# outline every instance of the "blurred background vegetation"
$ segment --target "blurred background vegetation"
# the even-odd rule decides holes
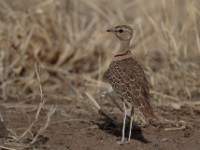
[[[11,101],[31,103],[38,99],[40,95],[39,87],[36,74],[36,66],[39,70],[39,73],[44,96],[49,100],[76,101],[81,103],[85,103],[84,91],[88,91],[97,98],[101,94],[101,90],[108,86],[102,82],[102,76],[108,67],[109,63],[119,46],[118,40],[113,36],[105,32],[109,28],[121,24],[126,24],[132,26],[136,26],[137,31],[131,45],[131,50],[134,56],[144,68],[149,80],[151,88],[152,102],[154,107],[171,106],[178,110],[181,107],[189,107],[195,111],[199,111],[200,81],[200,41],[199,37],[200,27],[200,3],[196,0],[153,0],[149,1],[145,0],[42,0],[0,0],[0,99],[5,103]]]

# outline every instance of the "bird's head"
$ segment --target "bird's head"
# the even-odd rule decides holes
[[[126,25],[118,25],[120,26],[116,26],[116,27],[112,29],[108,29],[107,32],[111,32],[115,34],[121,41],[130,41],[133,35],[133,31],[131,27]]]

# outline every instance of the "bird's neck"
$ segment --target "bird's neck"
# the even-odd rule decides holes
[[[120,48],[114,57],[112,61],[114,62],[119,61],[120,61],[132,58],[132,55],[130,49],[130,41],[122,41],[121,43],[121,47]]]
[[[121,45],[120,48],[116,54],[117,55],[121,55],[126,54],[129,50],[130,52],[130,41],[121,41]]]

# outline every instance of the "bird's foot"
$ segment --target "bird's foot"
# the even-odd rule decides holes
[[[126,141],[122,140],[115,142],[120,145],[126,144],[130,144],[130,140]]]
[[[130,140],[129,140],[124,143],[129,144],[130,144]]]
[[[125,139],[115,142],[119,145],[123,145],[125,143],[124,140]]]

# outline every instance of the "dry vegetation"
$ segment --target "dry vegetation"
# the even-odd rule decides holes
[[[0,0],[0,102],[3,107],[12,103],[20,103],[21,107],[26,103],[33,104],[33,103],[39,104],[41,93],[40,84],[42,88],[42,95],[47,101],[58,105],[62,101],[74,101],[79,105],[90,106],[88,97],[84,94],[86,90],[98,100],[102,90],[108,86],[102,82],[102,76],[119,45],[116,39],[111,35],[104,32],[109,28],[119,24],[136,25],[137,32],[131,45],[134,56],[143,66],[150,82],[152,98],[152,104],[156,110],[163,109],[167,111],[176,110],[183,110],[191,114],[200,113],[200,103],[199,99],[200,93],[200,40],[199,36],[200,28],[200,3],[196,0],[191,1],[187,0],[155,0],[151,1],[141,0],[112,1],[108,0],[97,1],[91,0],[14,0]],[[39,85],[36,71],[38,72],[40,79]],[[155,112],[159,115],[159,111]]]

